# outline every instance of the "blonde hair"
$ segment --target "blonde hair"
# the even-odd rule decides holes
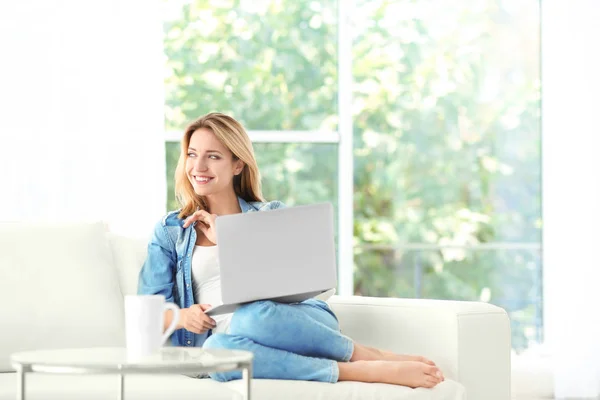
[[[206,203],[203,197],[196,194],[186,174],[186,163],[189,144],[192,135],[197,129],[206,128],[213,132],[220,142],[232,152],[234,160],[241,160],[245,165],[240,175],[234,177],[233,183],[235,194],[247,201],[264,201],[261,189],[260,175],[252,144],[245,130],[240,123],[230,116],[219,113],[210,113],[192,122],[186,129],[181,142],[181,151],[175,173],[175,195],[182,208],[178,216],[183,219],[198,210],[206,210]]]

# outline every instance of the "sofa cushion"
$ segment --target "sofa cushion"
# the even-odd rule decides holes
[[[382,384],[372,384],[353,382],[326,383],[282,380],[257,380],[252,383],[252,398],[260,400],[298,400],[302,399],[327,400],[357,399],[368,400],[464,400],[464,388],[454,381],[447,380],[432,389],[412,389],[405,387]],[[216,399],[242,399],[241,393],[243,382],[239,380],[226,383],[221,383],[208,379],[197,379],[179,375],[133,375],[125,377],[125,399],[130,400],[142,400],[175,399],[179,400]],[[114,376],[93,376],[30,374],[27,379],[27,399],[32,400],[111,399],[116,398],[118,389],[118,378]],[[16,395],[16,374],[0,374],[0,400],[13,400]]]
[[[278,400],[284,398],[288,400],[301,400],[305,399],[318,400],[344,400],[348,399],[373,400],[462,400],[466,399],[464,387],[460,384],[451,380],[446,380],[432,389],[419,388],[413,389],[407,387],[387,384],[354,382],[338,382],[334,384],[329,383],[283,380],[254,380],[252,388],[253,398],[264,400]],[[242,381],[237,380],[224,384],[240,393],[242,392]]]
[[[2,324],[2,339],[0,343],[0,371],[12,370],[9,361],[10,354],[19,351],[43,348],[114,346],[124,346],[124,320],[122,296],[103,224],[46,224],[0,223],[0,305],[0,320]]]

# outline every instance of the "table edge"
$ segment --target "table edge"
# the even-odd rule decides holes
[[[121,365],[117,365],[114,367],[100,366],[96,367],[92,366],[79,366],[49,365],[37,363],[23,363],[15,361],[10,362],[12,366],[18,372],[33,372],[57,374],[161,374],[201,373],[232,371],[251,367],[252,363],[252,359],[239,361],[229,362],[208,366],[196,366],[192,365],[176,366],[153,366],[140,368],[139,366],[134,366],[130,367]]]

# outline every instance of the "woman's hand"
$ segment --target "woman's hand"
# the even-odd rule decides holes
[[[200,222],[197,225],[199,228],[209,241],[216,245],[217,244],[216,235],[216,226],[215,222],[217,215],[215,214],[211,214],[204,210],[200,210],[187,217],[183,225],[184,228],[186,228],[196,221]]]
[[[180,309],[180,315],[179,326],[193,333],[201,334],[216,327],[216,322],[210,317],[203,312],[211,308],[211,306],[207,304],[195,304],[188,308]]]

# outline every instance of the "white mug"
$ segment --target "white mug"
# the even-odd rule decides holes
[[[166,342],[175,329],[179,319],[179,307],[173,303],[166,303],[164,295],[127,295],[125,298],[125,323],[127,355],[130,358],[142,358],[153,354],[159,350]],[[172,310],[173,314],[172,322],[163,334],[164,322],[164,314],[166,310]]]

